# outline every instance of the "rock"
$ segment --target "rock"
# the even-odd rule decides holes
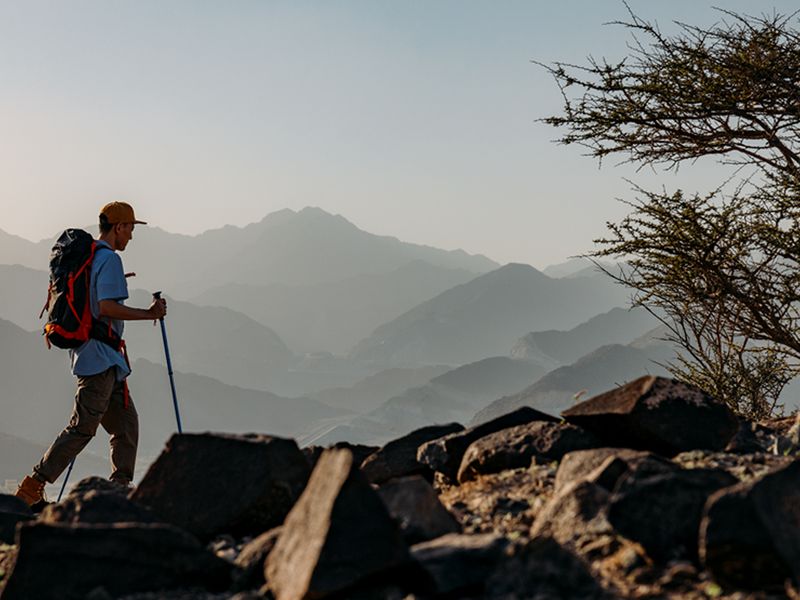
[[[409,545],[433,539],[449,533],[461,533],[461,527],[454,517],[441,503],[433,487],[422,476],[410,476],[389,481],[379,488],[378,493],[386,505],[391,516],[399,523],[404,539]]]
[[[683,451],[694,449],[722,450],[738,430],[738,422],[731,411],[724,403],[717,401],[698,389],[677,381],[661,377],[647,376],[578,404],[563,412],[562,416],[568,421],[594,433],[612,445],[652,451],[667,456],[673,456]]]
[[[380,448],[377,446],[358,444],[353,444],[349,442],[343,441],[328,446],[328,448],[347,449],[351,451],[354,456],[354,460],[357,464],[361,464],[365,459]],[[309,461],[312,470],[322,453],[326,448],[321,446],[310,446],[301,449]]]
[[[741,454],[748,454],[767,451],[767,445],[763,444],[757,432],[757,424],[745,419],[739,418],[739,426],[735,435],[731,439],[725,448],[725,452]]]
[[[235,563],[239,570],[234,574],[233,591],[240,591],[258,589],[265,583],[264,574],[265,560],[273,549],[282,531],[282,527],[277,527],[264,533],[247,543],[236,558]]]
[[[227,533],[235,536],[256,535],[281,524],[305,486],[309,473],[308,462],[293,440],[263,435],[234,435],[205,433],[174,435],[168,442],[165,449],[148,470],[138,487],[131,496],[133,500],[149,508],[163,520],[189,531],[203,540],[207,540],[220,533]]]
[[[93,524],[105,523],[109,524],[125,522],[148,523],[155,523],[160,521],[153,512],[131,501],[118,490],[106,491],[90,490],[83,493],[77,493],[73,490],[62,502],[45,507],[39,517],[39,522],[50,523],[80,523]]]
[[[697,559],[699,527],[705,502],[714,492],[737,483],[737,479],[722,469],[677,469],[671,472],[640,477],[636,472],[624,475],[618,483],[610,501],[608,512],[608,520],[616,530],[626,537],[641,544],[652,559],[665,564],[670,559]]]
[[[131,488],[119,483],[97,476],[91,476],[78,481],[70,490],[66,497],[80,497],[91,491],[110,493],[115,493],[119,495],[126,496],[131,492]]]
[[[573,451],[597,447],[600,443],[596,436],[570,424],[539,421],[502,430],[478,439],[469,446],[464,455],[458,474],[459,483],[475,479],[478,475],[498,472],[509,469],[528,467],[533,459],[549,461],[559,461],[565,453]]]
[[[649,472],[670,472],[675,470],[676,466],[670,461],[648,452],[622,448],[607,447],[585,450],[578,450],[565,454],[561,459],[556,476],[554,491],[558,492],[568,484],[584,478],[606,461],[610,457],[616,457],[624,461],[630,468],[634,468],[642,462],[647,461],[642,467],[647,468]]]
[[[174,527],[162,524],[152,525],[129,524],[119,525],[74,525],[31,523],[21,525],[18,532],[19,552],[3,593],[3,600],[61,600],[67,598],[83,598],[97,588],[103,587],[113,598],[140,591],[169,589],[184,586],[203,586],[214,591],[222,591],[228,587],[231,566],[210,554],[190,535]]]
[[[18,523],[24,522],[33,519],[33,513],[27,503],[13,495],[0,494],[0,543],[14,544],[16,527]]]
[[[552,498],[539,512],[531,528],[530,537],[544,536],[553,538],[560,544],[569,546],[585,536],[595,536],[613,533],[613,529],[607,518],[607,509],[610,495],[607,490],[596,484],[586,480],[580,480],[567,486]]]
[[[594,578],[584,561],[550,537],[538,537],[531,540],[525,545],[516,549],[512,556],[502,561],[487,580],[483,599],[507,600],[514,598],[522,598],[540,600],[550,600],[572,598],[584,600],[602,600],[611,597]]]
[[[369,580],[381,579],[381,583],[392,583],[410,565],[410,557],[397,525],[391,517],[379,496],[359,470],[350,451],[333,449],[322,454],[302,494],[286,518],[282,533],[266,561],[265,571],[267,584],[277,600],[290,600],[325,596],[342,592]]]
[[[362,471],[370,482],[380,484],[393,478],[417,474],[422,475],[431,481],[433,474],[431,469],[417,460],[417,452],[419,447],[427,442],[464,430],[463,426],[457,423],[452,423],[444,425],[436,425],[418,429],[400,438],[391,441],[360,463]]]
[[[800,582],[800,549],[797,542],[800,537],[800,462],[795,461],[787,466],[769,473],[758,479],[723,489],[711,496],[706,504],[700,530],[700,557],[703,564],[720,584],[755,590],[760,589],[782,590],[786,579],[794,576],[796,583]]]
[[[488,577],[496,568],[509,544],[506,538],[493,534],[481,534],[467,535],[454,533],[446,535],[434,540],[418,544],[412,547],[411,552],[413,557],[434,582],[436,593],[446,597],[463,597],[484,592],[484,585]]]
[[[419,462],[429,466],[432,470],[442,473],[446,478],[455,481],[463,456],[467,449],[472,443],[481,438],[501,430],[535,421],[558,422],[556,418],[529,407],[522,407],[510,413],[473,427],[435,439],[420,446],[416,457]]]

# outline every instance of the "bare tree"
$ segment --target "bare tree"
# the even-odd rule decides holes
[[[676,170],[683,162],[711,156],[733,168],[732,179],[749,167],[748,178],[740,181],[732,193],[723,192],[725,185],[708,195],[646,191],[637,187],[631,214],[618,223],[608,223],[609,232],[591,257],[624,257],[630,266],[611,275],[634,290],[634,301],[660,317],[669,330],[669,338],[681,345],[682,353],[670,367],[674,375],[695,384],[729,403],[738,413],[759,419],[778,411],[777,397],[800,366],[800,151],[800,34],[790,26],[795,15],[750,17],[721,10],[722,21],[707,29],[679,23],[677,35],[667,35],[629,11],[629,21],[617,23],[633,33],[629,57],[617,63],[588,59],[588,65],[544,65],[557,81],[564,99],[563,113],[544,120],[566,131],[559,142],[582,145],[597,159],[621,153],[624,162]]]

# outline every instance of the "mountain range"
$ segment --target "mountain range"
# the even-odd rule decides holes
[[[388,365],[448,364],[458,365],[476,361],[488,356],[505,355],[519,338],[521,333],[548,328],[570,328],[593,316],[625,303],[627,291],[602,276],[561,279],[550,278],[529,265],[509,264],[455,287],[420,305],[375,330],[372,335],[359,343],[350,354],[353,359]]]

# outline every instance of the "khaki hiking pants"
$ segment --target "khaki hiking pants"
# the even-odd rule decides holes
[[[128,407],[124,406],[124,382],[116,382],[116,368],[111,368],[101,373],[86,377],[79,377],[74,407],[69,424],[57,437],[33,471],[49,483],[54,482],[90,441],[101,424],[110,435],[110,455],[112,470],[111,479],[127,486],[133,478],[138,442],[138,417],[132,398],[128,397]]]

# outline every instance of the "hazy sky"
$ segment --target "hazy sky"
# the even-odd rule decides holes
[[[169,231],[193,234],[226,224],[245,225],[281,208],[311,205],[342,215],[367,231],[440,247],[485,254],[500,262],[524,261],[541,267],[589,249],[607,221],[625,214],[616,197],[628,195],[627,175],[642,183],[707,189],[717,181],[702,167],[677,175],[640,175],[583,157],[579,148],[554,145],[555,131],[535,121],[560,109],[556,84],[530,61],[580,61],[588,54],[618,58],[624,54],[625,31],[602,23],[626,17],[625,6],[617,0],[547,1],[398,1],[321,2],[130,0],[0,2],[0,229],[37,241],[66,227],[94,222],[99,207],[111,198],[132,201],[140,217]],[[669,30],[672,19],[705,26],[721,18],[711,4],[748,12],[792,12],[797,2],[676,0],[659,3],[629,0],[635,12]]]

